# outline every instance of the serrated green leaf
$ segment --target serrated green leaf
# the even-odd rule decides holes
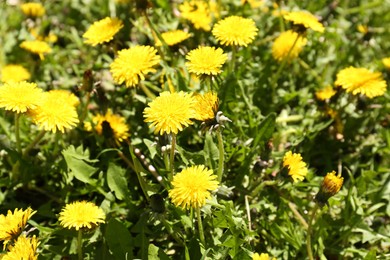
[[[79,180],[90,185],[94,185],[97,181],[90,178],[98,169],[94,167],[84,161],[95,162],[98,160],[91,160],[86,156],[90,154],[83,150],[81,146],[76,149],[72,145],[62,152],[68,167],[69,172],[71,175],[69,179],[70,182],[73,176]]]
[[[107,183],[111,191],[115,193],[116,198],[119,200],[123,200],[124,196],[128,196],[128,185],[127,180],[125,177],[125,173],[126,173],[125,169],[122,168],[118,166],[113,163],[109,163],[108,169],[107,172]]]

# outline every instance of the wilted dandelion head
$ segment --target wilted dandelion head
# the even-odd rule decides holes
[[[105,223],[105,214],[102,209],[95,205],[94,203],[85,201],[79,201],[68,204],[64,207],[60,213],[59,220],[61,225],[65,228],[71,229],[73,228],[77,230],[82,229],[91,229],[97,226],[101,223]]]
[[[204,46],[199,46],[198,48],[191,51],[186,55],[186,59],[189,60],[185,64],[190,72],[198,75],[202,74],[211,75],[216,75],[222,72],[221,67],[226,62],[227,58],[227,54],[223,53],[223,49],[219,48]]]
[[[383,58],[382,61],[383,65],[389,70],[390,70],[390,57],[386,57],[388,58]]]
[[[328,173],[327,174],[324,178],[319,191],[316,196],[315,199],[319,204],[320,206],[324,206],[327,202],[329,198],[333,196],[339,192],[343,184],[343,176],[342,178],[340,173],[340,175],[336,175],[336,173],[337,172],[333,171]]]
[[[0,216],[0,241],[6,241],[6,242],[17,237],[22,232],[26,225],[28,220],[37,212],[33,211],[30,207],[25,210],[19,209],[16,208],[13,213],[9,209],[6,216],[2,214]]]
[[[172,30],[174,31],[170,31],[162,33],[161,36],[165,42],[168,46],[172,46],[177,44],[191,37],[191,34],[182,30]],[[159,40],[154,44],[157,46],[162,46],[162,44],[160,40]]]
[[[194,106],[196,113],[195,119],[200,121],[213,120],[218,110],[219,102],[217,94],[213,92],[208,92],[204,94],[197,94],[194,96],[195,100],[196,101]]]
[[[28,110],[35,109],[40,103],[43,96],[43,91],[34,83],[29,83],[25,81],[17,82],[12,81],[7,83],[6,83],[0,87],[0,107],[4,108],[11,111],[18,113],[23,113]]]
[[[292,178],[294,182],[302,181],[304,179],[308,172],[305,161],[304,163],[301,156],[299,153],[293,153],[289,151],[284,155],[283,162],[283,166],[288,168],[288,173]]]
[[[124,117],[121,116],[116,114],[113,114],[111,110],[109,109],[106,113],[105,115],[99,114],[93,117],[92,120],[95,130],[99,135],[103,134],[103,124],[104,122],[108,123],[113,133],[115,139],[118,143],[123,141],[127,139],[129,136],[129,128]],[[91,128],[92,127],[89,123],[87,127]]]
[[[322,32],[324,32],[324,27],[318,20],[315,16],[310,13],[306,11],[291,11],[293,12],[288,12],[282,16],[284,19],[291,22],[295,25],[304,27],[306,29],[311,29],[315,31]]]
[[[155,127],[154,133],[160,133],[160,135],[173,133],[176,134],[180,131],[185,127],[192,124],[191,118],[194,118],[196,114],[195,115],[194,105],[195,101],[192,95],[181,91],[172,93],[165,91],[167,92],[162,92],[159,96],[149,103],[147,108],[145,108],[144,113],[145,122],[151,123],[149,127]]]
[[[333,87],[329,85],[324,88],[317,91],[316,90],[315,96],[316,94],[317,99],[324,101],[329,99],[334,96],[337,92]]]
[[[286,59],[289,61],[297,57],[302,50],[303,46],[305,46],[307,42],[306,38],[291,30],[287,30],[289,31],[282,32],[275,40],[272,47],[272,54],[274,58],[278,61],[282,61]]]
[[[156,70],[152,67],[156,65],[160,62],[160,57],[157,53],[157,51],[154,47],[148,46],[136,46],[128,49],[125,49],[118,52],[118,57],[111,63],[110,67],[110,71],[114,79],[115,83],[120,84],[125,83],[127,87],[133,87],[137,85],[140,80],[144,80],[146,74],[155,72]]]
[[[30,114],[33,120],[38,126],[46,131],[51,131],[54,133],[58,130],[63,133],[65,132],[65,129],[72,129],[79,122],[77,113],[76,109],[74,105],[74,99],[72,95],[67,96],[60,92],[50,91],[43,94],[43,98],[39,104]]]
[[[252,260],[276,260],[276,258],[272,258],[266,253],[262,253],[260,254],[256,253],[252,255]]]
[[[122,21],[116,18],[113,18],[107,17],[103,19],[95,22],[91,25],[83,35],[84,39],[85,38],[84,42],[90,45],[95,46],[102,43],[111,41],[112,40],[114,36],[123,26],[123,25]]]
[[[213,174],[213,170],[209,170],[203,165],[199,165],[195,166],[192,166],[184,169],[173,177],[172,185],[173,187],[169,192],[169,196],[174,204],[185,209],[192,208],[197,208],[201,207],[206,204],[206,199],[211,197],[210,191],[213,191],[217,189],[219,184],[217,180],[217,176]]]
[[[44,58],[44,54],[50,53],[52,50],[49,45],[49,44],[44,41],[37,40],[34,40],[30,41],[23,41],[20,45],[20,47],[32,53],[39,55],[40,59],[43,60]]]
[[[351,66],[344,69],[339,72],[336,77],[335,85],[340,86],[348,92],[352,92],[353,95],[362,94],[370,98],[378,96],[382,96],[386,91],[387,86],[386,81],[382,79],[382,74],[378,72],[372,72],[367,69],[363,68],[356,68]]]
[[[26,16],[35,17],[40,17],[44,15],[45,13],[45,9],[41,3],[36,3],[30,2],[32,3],[25,3],[20,6],[22,11]]]
[[[17,82],[28,80],[30,79],[31,75],[27,69],[20,65],[14,64],[10,64],[5,66],[1,69],[1,81],[4,82],[8,82],[12,81]]]
[[[182,17],[188,20],[193,24],[196,29],[201,29],[205,31],[210,31],[211,27],[210,26],[212,19],[209,7],[207,3],[203,1],[195,0],[190,0],[192,1],[187,1],[180,5],[179,8]]]
[[[239,16],[230,16],[218,22],[213,28],[212,33],[221,44],[225,45],[246,46],[251,43],[254,39],[256,35],[258,30],[253,20],[248,18],[244,18]]]
[[[8,246],[8,252],[4,255],[3,255],[1,259],[4,260],[20,260],[24,259],[29,260],[34,260],[38,259],[38,255],[36,251],[39,244],[39,243],[35,235],[32,237],[27,237],[23,235],[22,235],[17,238],[16,242],[12,245]]]

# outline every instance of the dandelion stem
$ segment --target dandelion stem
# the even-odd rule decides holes
[[[232,48],[232,56],[229,68],[229,74],[232,73],[236,72],[235,71],[235,67],[236,57],[237,51],[236,46],[233,45]]]
[[[217,175],[218,177],[218,182],[221,183],[222,179],[222,177],[224,169],[224,151],[223,140],[222,135],[221,128],[218,128],[216,132],[217,134],[218,143],[219,153],[219,159]]]
[[[307,234],[306,240],[307,252],[309,260],[314,260],[313,255],[311,243],[311,234],[313,223],[313,221],[315,217],[317,211],[320,205],[316,204],[313,209],[308,223]]]
[[[154,98],[155,100],[156,96],[141,82],[140,81],[139,85],[144,93],[145,93],[146,96],[153,100]]]
[[[44,136],[46,132],[46,131],[42,129],[41,131],[36,137],[24,151],[23,153],[23,157],[27,156],[31,149],[33,149],[35,145],[39,143]]]
[[[18,153],[21,153],[21,149],[20,134],[20,115],[19,113],[15,113],[14,124],[15,122],[15,135],[17,150]]]
[[[169,181],[172,181],[174,173],[174,159],[175,153],[176,139],[176,135],[173,133],[172,132],[171,139],[172,139],[171,142],[170,159],[170,172]]]
[[[86,118],[88,112],[88,108],[90,101],[91,93],[89,92],[87,92],[86,99],[84,107],[81,118],[80,123],[82,127],[82,125],[83,123]]]
[[[200,208],[198,207],[196,207],[196,211],[198,224],[199,236],[201,242],[205,247],[205,239],[203,227],[201,216]]]
[[[81,260],[83,259],[82,244],[82,231],[80,228],[78,232],[77,247],[78,259]]]

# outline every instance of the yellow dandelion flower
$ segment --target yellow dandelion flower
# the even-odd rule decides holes
[[[261,253],[260,255],[257,253],[256,253],[252,255],[252,260],[276,260],[276,258],[272,258],[266,253]]]
[[[29,31],[30,33],[36,40],[43,41],[51,43],[55,43],[58,39],[58,37],[54,34],[50,32],[49,33],[47,36],[43,36],[39,34],[39,32],[37,28],[31,28]]]
[[[105,115],[98,114],[92,118],[92,122],[94,126],[97,133],[101,135],[102,133],[103,135],[103,122],[107,122],[110,126],[113,132],[115,140],[118,142],[121,142],[125,140],[129,137],[129,128],[126,122],[125,118],[119,115],[113,114],[111,110],[108,110]],[[92,128],[89,129],[92,130]]]
[[[160,62],[160,57],[157,53],[157,51],[154,47],[148,46],[136,46],[131,48],[119,51],[118,56],[113,62],[110,66],[110,70],[113,76],[114,80],[117,84],[121,84],[125,82],[127,87],[132,87],[137,85],[139,81],[145,79],[145,75],[149,73],[154,73],[156,70],[152,67],[156,65]]]
[[[320,206],[324,206],[327,202],[329,198],[333,196],[339,192],[343,184],[343,177],[341,177],[341,174],[337,176],[335,171],[332,171],[325,176],[320,189],[315,198],[316,200],[320,205]]]
[[[17,113],[23,113],[28,110],[35,109],[39,104],[43,95],[43,91],[34,83],[29,83],[25,81],[19,82],[10,82],[6,83],[0,87],[0,107],[2,107],[6,110],[10,110]]]
[[[172,46],[177,44],[191,37],[191,34],[182,30],[172,30],[174,31],[170,31],[162,33],[161,36],[168,46]],[[156,44],[154,45],[158,46],[162,46],[162,44],[160,40],[157,40]]]
[[[154,133],[159,133],[160,135],[173,133],[176,134],[180,131],[185,127],[193,123],[190,118],[194,118],[196,114],[194,109],[194,105],[195,101],[192,95],[181,91],[172,93],[166,91],[161,93],[158,97],[151,102],[150,102],[148,107],[143,112],[145,122],[151,123],[150,127],[155,127]]]
[[[265,4],[264,1],[265,0],[241,0],[241,4],[243,5],[247,3],[249,4],[252,9],[261,7],[262,6]]]
[[[62,90],[62,89],[60,90],[52,90],[48,91],[51,93],[55,93],[52,95],[55,95],[58,99],[68,103],[70,105],[76,107],[80,104],[80,101],[78,97],[71,92],[67,90]]]
[[[298,153],[293,153],[289,151],[284,155],[283,162],[283,166],[288,168],[288,173],[292,178],[294,182],[302,181],[304,179],[308,172],[308,170],[306,166],[306,163],[302,161],[302,156]]]
[[[249,44],[253,41],[256,35],[258,30],[253,19],[245,18],[238,16],[230,16],[218,22],[213,28],[212,33],[217,40],[223,45],[247,46]]]
[[[113,18],[107,17],[103,19],[95,22],[91,25],[83,35],[85,39],[84,41],[85,43],[90,45],[95,46],[102,43],[111,41],[113,38],[123,26],[123,25],[122,21],[116,18]]]
[[[369,31],[368,26],[366,25],[359,24],[357,27],[357,29],[360,33],[365,34],[367,34]]]
[[[44,93],[41,101],[36,109],[32,110],[30,114],[35,123],[41,128],[47,131],[52,131],[54,134],[58,130],[63,133],[65,132],[65,129],[72,129],[79,122],[77,113],[76,109],[74,105],[74,100],[71,95],[67,96],[60,92],[54,91],[50,91]]]
[[[222,72],[221,68],[228,58],[221,48],[216,49],[215,47],[201,46],[191,51],[186,55],[186,59],[189,60],[185,64],[190,72],[198,75],[202,74],[211,75],[216,75]]]
[[[218,110],[219,102],[217,94],[213,92],[208,92],[204,94],[198,94],[194,96],[195,100],[196,100],[194,108],[195,108],[196,114],[195,119],[200,121],[213,120]]]
[[[5,66],[1,69],[1,81],[6,82],[12,81],[17,82],[28,80],[30,79],[31,75],[23,66],[14,64],[10,64]]]
[[[297,57],[302,50],[302,48],[306,45],[307,41],[307,39],[306,38],[291,30],[287,30],[289,31],[282,32],[275,40],[272,47],[272,54],[275,60],[280,61],[278,62],[285,60],[283,59],[288,59],[288,61]]]
[[[32,3],[25,3],[21,5],[21,9],[23,13],[27,16],[34,17],[40,17],[44,15],[45,13],[45,9],[41,3],[34,3],[30,2]]]
[[[388,58],[383,58],[382,61],[383,65],[389,70],[390,70],[390,57],[386,57]]]
[[[386,91],[387,86],[386,81],[382,79],[382,74],[378,72],[372,72],[364,68],[356,68],[351,66],[344,69],[339,72],[336,77],[335,85],[340,86],[348,92],[352,92],[353,95],[362,94],[370,98],[378,96],[382,96]]]
[[[322,32],[324,32],[324,27],[318,20],[315,16],[308,12],[304,11],[294,11],[284,14],[283,17],[284,19],[291,22],[295,25],[304,27],[306,29],[311,29],[315,31]]]
[[[26,210],[18,209],[16,208],[13,213],[9,209],[6,216],[2,214],[0,216],[0,241],[6,241],[6,242],[20,235],[20,234],[26,226],[27,222],[36,212],[31,209],[32,208],[27,208]]]
[[[23,41],[20,45],[20,47],[32,53],[39,55],[40,59],[43,60],[44,58],[44,54],[50,53],[52,50],[48,44],[46,42],[38,40],[34,40],[32,41]]]
[[[199,208],[206,204],[206,199],[211,197],[210,191],[214,191],[218,188],[219,182],[216,180],[217,176],[213,174],[213,170],[209,170],[203,165],[198,165],[196,166],[192,166],[184,169],[173,177],[172,185],[173,187],[169,192],[169,196],[175,205],[184,209],[193,208]]]
[[[79,201],[68,204],[64,207],[60,213],[59,221],[62,227],[70,229],[74,228],[77,230],[86,228],[87,229],[91,229],[99,225],[99,223],[105,223],[105,214],[102,209],[95,205],[94,203],[85,201]]]
[[[332,86],[326,86],[326,87],[317,91],[316,90],[315,96],[316,94],[317,99],[322,100],[327,100],[334,96],[337,92]]]
[[[39,244],[39,243],[35,235],[32,237],[27,237],[23,235],[20,235],[13,246],[9,246],[9,250],[8,251],[1,259],[2,260],[15,260],[19,259],[34,260],[38,259],[38,255],[36,251]]]
[[[182,17],[188,20],[193,24],[196,29],[201,29],[205,31],[210,31],[211,27],[210,26],[212,19],[209,7],[206,2],[197,0],[191,0],[193,1],[189,1],[185,2],[179,6],[179,8]]]

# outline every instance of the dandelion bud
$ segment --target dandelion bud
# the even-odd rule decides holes
[[[316,196],[315,199],[318,204],[322,207],[327,203],[328,199],[338,193],[342,186],[343,182],[343,177],[340,176],[335,174],[335,171],[332,171],[325,176],[321,186],[320,190]]]

